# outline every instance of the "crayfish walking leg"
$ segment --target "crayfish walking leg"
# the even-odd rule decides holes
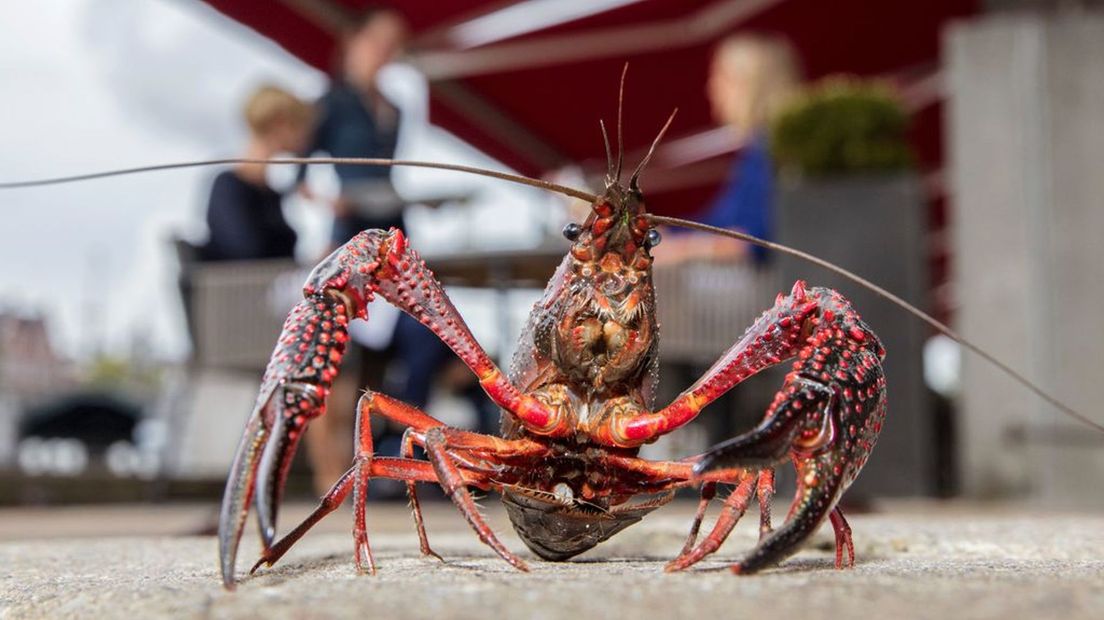
[[[675,571],[685,569],[718,549],[746,511],[756,487],[757,476],[748,474],[724,501],[722,510],[712,530],[697,547],[688,544],[676,559],[666,564],[665,571]]]
[[[266,550],[252,569],[251,573],[262,565],[272,566],[315,524],[339,506],[349,494],[360,488],[361,499],[356,500],[354,534],[358,569],[364,570],[363,561],[368,560],[367,571],[372,572],[374,567],[366,532],[366,491],[369,478],[380,477],[402,480],[412,487],[417,482],[439,482],[454,500],[480,538],[506,560],[523,571],[526,566],[499,542],[474,506],[466,487],[471,486],[487,489],[495,486],[477,466],[467,464],[482,461],[494,464],[500,459],[516,457],[541,457],[547,452],[547,448],[530,440],[508,440],[445,427],[442,423],[414,407],[385,395],[369,391],[360,399],[358,407],[358,453],[353,467],[345,473],[323,498],[315,511],[289,534]],[[411,444],[426,445],[432,461],[419,461],[408,458],[384,458],[372,456],[369,418],[372,414],[409,427],[406,436]],[[426,540],[419,512],[415,507],[415,516],[421,540]],[[449,458],[449,471],[443,474],[438,464],[443,456]],[[458,468],[452,460],[459,455],[466,465]],[[440,558],[430,550],[426,554]]]
[[[499,541],[476,508],[467,487],[471,482],[470,472],[478,467],[474,463],[462,469],[457,465],[455,452],[462,452],[464,464],[469,464],[479,460],[480,455],[493,466],[503,457],[538,456],[548,451],[545,446],[526,439],[508,440],[450,428],[417,408],[382,394],[369,391],[360,400],[357,419],[358,437],[358,450],[354,467],[354,502],[355,519],[354,534],[357,546],[357,566],[361,567],[362,558],[368,559],[368,571],[374,573],[374,566],[366,533],[367,484],[372,472],[373,451],[369,416],[376,414],[409,427],[411,442],[423,444],[438,481],[483,542],[489,546],[502,558],[520,570],[528,570],[526,565]],[[419,508],[415,502],[415,520],[427,555],[437,555],[428,548]],[[412,486],[414,479],[407,482]]]
[[[680,556],[689,553],[694,547],[703,520],[708,506],[716,495],[716,482],[708,481],[701,485],[699,502],[691,527]]]
[[[406,483],[406,489],[419,539],[421,554],[443,561],[443,558],[430,547],[425,528],[419,499],[417,494],[416,483],[411,480]],[[405,458],[414,459],[415,440],[413,429],[407,428],[402,437],[400,455]]]
[[[739,484],[726,499],[721,514],[707,538],[702,544],[694,547],[707,508],[716,494],[716,482],[712,481],[703,482],[701,488],[700,501],[685,544],[677,559],[669,563],[665,569],[669,571],[681,570],[699,561],[717,549],[723,542],[747,509],[753,487],[751,477],[744,477]],[[771,503],[774,493],[774,469],[764,469],[759,472],[755,479],[754,489],[757,493],[760,515],[760,540],[771,533]]]

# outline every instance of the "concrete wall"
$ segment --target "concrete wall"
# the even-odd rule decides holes
[[[946,33],[944,58],[948,81],[948,138],[958,327],[962,332],[1072,405],[1098,420],[1104,420],[1104,319],[1104,244],[1100,238],[1104,228],[1104,12],[1079,12],[1048,15],[992,15],[953,25]],[[1104,504],[1104,440],[1067,419],[979,359],[966,354],[960,420],[964,491],[973,496],[1029,496],[1051,505]]]

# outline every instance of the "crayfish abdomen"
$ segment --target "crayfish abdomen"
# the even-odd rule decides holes
[[[632,501],[630,495],[617,495],[613,490],[631,488],[640,480],[626,480],[601,466],[612,453],[633,459],[637,450],[608,448],[575,438],[564,441],[551,441],[552,456],[544,461],[541,467],[530,471],[513,485],[504,488],[502,496],[509,517],[518,535],[533,552],[544,559],[556,561],[565,560],[588,550],[640,520],[651,511],[667,503],[674,495],[670,493],[651,494],[643,501]]]
[[[516,531],[527,547],[543,559],[554,561],[562,561],[584,552],[613,536],[627,527],[640,521],[646,514],[670,501],[672,495],[664,494],[655,501],[642,504],[625,505],[612,510],[577,506],[570,506],[543,499],[539,496],[521,491],[504,490],[502,498],[509,517]]]

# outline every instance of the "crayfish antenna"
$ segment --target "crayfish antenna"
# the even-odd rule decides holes
[[[653,141],[647,153],[637,166],[631,176],[629,184],[630,188],[638,189],[638,182],[640,174],[650,161],[663,137],[671,125],[678,112],[678,108],[675,108]]]
[[[412,160],[398,160],[381,158],[329,157],[287,157],[283,158],[222,158],[169,163],[98,171],[67,176],[15,181],[0,182],[0,190],[20,189],[93,180],[126,175],[206,166],[248,164],[285,165],[300,165],[323,164],[358,166],[392,166],[425,168],[454,171],[494,178],[558,193],[592,203],[598,198],[592,193],[542,180],[504,172],[469,166]]]
[[[606,181],[608,185],[614,183],[614,164],[608,134],[603,120],[600,119],[599,122],[603,139],[604,146],[607,159],[607,170]]]
[[[617,128],[618,150],[617,162],[614,180],[619,183],[623,167],[624,153],[623,126],[623,103],[624,87],[629,64],[627,61],[624,65],[620,81],[618,104],[618,124]]]

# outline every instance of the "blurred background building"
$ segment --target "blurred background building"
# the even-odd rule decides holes
[[[592,187],[606,170],[597,120],[617,117],[617,79],[629,61],[624,110],[626,160],[638,161],[672,108],[680,111],[643,180],[651,211],[692,216],[714,197],[746,143],[715,123],[705,91],[714,47],[733,33],[769,33],[789,41],[810,84],[840,73],[887,84],[903,117],[909,165],[820,171],[797,165],[779,179],[777,239],[839,261],[935,314],[1092,416],[1104,333],[1091,315],[1104,296],[1095,239],[1103,195],[1094,168],[1104,146],[1104,14],[1094,2],[944,0],[921,2],[778,0],[394,0],[411,29],[406,53],[379,76],[380,88],[403,112],[399,157],[498,167]],[[120,479],[120,499],[216,494],[276,335],[304,274],[327,246],[328,212],[300,196],[285,201],[284,212],[298,231],[297,260],[199,266],[171,236],[194,237],[211,171],[118,179],[2,195],[10,224],[0,231],[0,297],[47,316],[0,318],[0,502],[77,499],[70,475]],[[164,0],[146,3],[75,2],[65,11],[42,7],[4,7],[0,52],[10,65],[4,177],[18,178],[223,155],[243,138],[231,121],[248,91],[271,80],[304,98],[317,99],[338,62],[340,35],[368,3],[357,0]],[[1084,492],[1084,479],[1104,476],[1104,445],[977,360],[963,357],[912,318],[868,294],[799,263],[783,261],[766,266],[696,265],[657,269],[664,368],[661,400],[686,387],[797,276],[842,288],[887,342],[890,412],[884,435],[855,490],[862,497],[930,495],[1037,499],[1071,505],[1103,501]],[[529,307],[565,248],[559,232],[571,209],[538,192],[441,172],[399,169],[391,177],[406,202],[411,240],[441,274],[480,341],[497,357],[506,360]],[[775,374],[736,389],[696,426],[654,450],[684,456],[755,422],[780,380]],[[116,422],[122,436],[73,458],[70,442],[53,458],[55,434],[30,430],[29,421],[71,415],[82,406]],[[439,390],[429,410],[457,424],[470,423],[471,412]],[[337,192],[334,171],[319,167],[308,175],[324,194]],[[58,470],[35,464],[83,459],[91,465]],[[276,183],[290,183],[292,171],[276,171]],[[182,282],[193,294],[181,303]]]
[[[18,433],[18,425],[23,411],[29,406],[47,399],[55,393],[72,388],[72,368],[53,348],[45,321],[41,316],[28,316],[12,311],[0,312],[0,464],[9,467],[14,463]]]

